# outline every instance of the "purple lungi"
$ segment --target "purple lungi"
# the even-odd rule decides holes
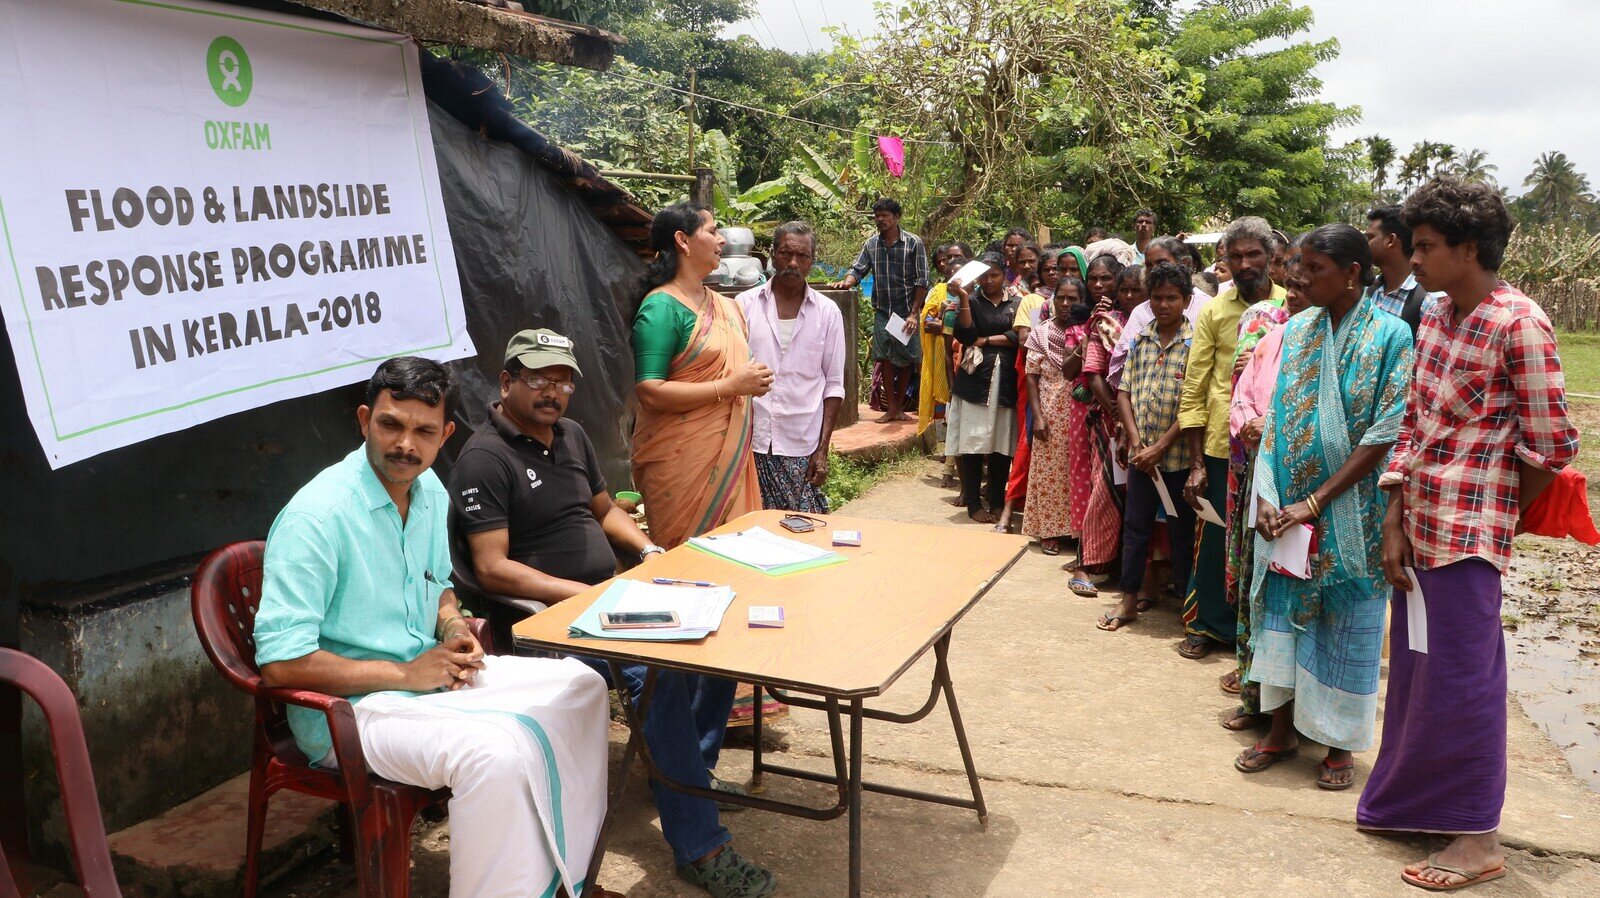
[[[1427,654],[1411,651],[1404,593],[1396,592],[1391,601],[1392,618],[1390,671],[1380,750],[1358,804],[1357,821],[1361,828],[1450,834],[1487,833],[1499,827],[1507,779],[1507,661],[1500,614],[1502,595],[1501,573],[1487,561],[1473,558],[1416,574],[1427,609]]]

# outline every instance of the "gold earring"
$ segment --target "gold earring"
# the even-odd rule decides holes
[[[1347,290],[1354,289],[1355,286],[1353,280],[1347,280]]]

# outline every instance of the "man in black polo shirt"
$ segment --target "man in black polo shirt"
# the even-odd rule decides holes
[[[490,404],[486,425],[479,428],[461,452],[450,479],[453,577],[459,591],[534,612],[570,597],[614,575],[617,566],[613,547],[643,556],[664,551],[650,543],[628,514],[612,503],[592,445],[581,426],[563,417],[580,373],[570,339],[547,329],[521,331],[509,342],[500,379],[502,401]],[[734,693],[732,682],[661,670],[644,725],[644,736],[653,761],[672,779],[704,788],[737,789],[712,777]],[[729,832],[720,824],[717,803],[652,784],[663,833],[672,849],[679,876],[720,898],[763,898],[776,889],[774,875],[731,849]],[[637,703],[646,668],[639,666],[623,668],[630,694]],[[588,662],[609,679],[605,664]]]

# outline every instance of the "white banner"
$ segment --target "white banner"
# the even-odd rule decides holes
[[[415,46],[406,36],[222,5],[178,0],[5,0],[0,9],[0,301],[32,422],[53,468],[245,409],[366,379],[381,359],[404,354],[447,360],[473,355],[438,180]]]

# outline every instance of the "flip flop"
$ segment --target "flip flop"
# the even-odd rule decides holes
[[[1137,621],[1137,617],[1125,617],[1108,612],[1102,615],[1097,625],[1098,629],[1108,632],[1114,632]]]
[[[1232,732],[1241,732],[1264,724],[1267,715],[1255,714],[1250,714],[1246,712],[1242,705],[1232,710],[1224,712],[1218,716],[1219,723],[1223,728]],[[1231,726],[1229,722],[1243,718],[1247,722],[1241,726]]]
[[[1278,762],[1292,758],[1298,754],[1299,745],[1286,749],[1264,749],[1258,742],[1249,750],[1257,756],[1264,756],[1268,758],[1267,762],[1255,767],[1245,766],[1241,758],[1236,758],[1234,764],[1237,770],[1243,773],[1250,774],[1258,773],[1267,770]]]
[[[1176,646],[1176,651],[1186,659],[1198,661],[1208,656],[1213,650],[1216,644],[1212,640],[1191,634]]]
[[[1059,542],[1041,542],[1041,553],[1047,556],[1059,556],[1061,551]]]
[[[1354,768],[1353,760],[1339,764],[1330,764],[1325,757],[1319,764],[1319,773],[1316,783],[1319,788],[1331,791],[1341,791],[1349,789],[1354,783],[1354,777],[1350,780],[1343,783],[1324,781],[1322,771],[1333,773]]]
[[[1426,867],[1464,877],[1464,881],[1452,884],[1441,884],[1424,881],[1402,869],[1401,876],[1406,883],[1430,891],[1449,891],[1476,885],[1503,877],[1507,871],[1503,864],[1495,868],[1476,873],[1437,863],[1437,854],[1428,856]]]
[[[1158,600],[1155,598],[1141,598],[1136,601],[1136,610],[1141,613],[1148,612],[1157,606]]]
[[[1098,591],[1094,584],[1088,580],[1080,576],[1075,576],[1069,582],[1069,588],[1072,592],[1081,597],[1092,598],[1098,598]]]
[[[1236,696],[1241,694],[1242,688],[1238,670],[1235,670],[1223,675],[1220,679],[1219,683],[1221,690],[1226,694]]]

